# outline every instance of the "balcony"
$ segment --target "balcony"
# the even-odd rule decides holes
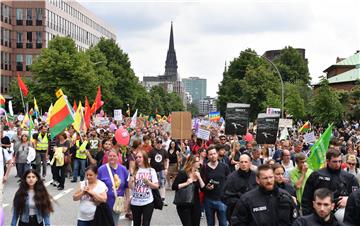
[[[33,48],[33,44],[31,43],[26,43],[26,48],[31,49]]]
[[[42,48],[42,43],[36,43],[36,48],[38,49]]]
[[[33,21],[31,20],[26,20],[26,25],[29,26],[33,26]]]
[[[42,20],[36,20],[36,26],[42,26]]]
[[[18,48],[23,48],[23,43],[17,43],[16,46]]]
[[[23,25],[23,20],[16,20],[16,25]]]

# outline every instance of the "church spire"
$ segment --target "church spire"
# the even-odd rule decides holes
[[[177,63],[176,54],[174,46],[173,28],[173,24],[171,21],[171,26],[169,44],[169,48],[167,52],[167,55],[165,67],[165,71],[164,76],[166,76],[168,81],[169,80],[174,81],[179,81],[177,69],[178,68]]]

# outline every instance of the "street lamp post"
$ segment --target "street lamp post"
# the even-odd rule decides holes
[[[250,55],[255,55],[255,56],[263,58],[272,65],[275,69],[280,79],[281,83],[281,117],[284,118],[284,85],[282,77],[280,72],[274,63],[269,59],[264,56],[260,55],[257,54],[252,52],[246,51],[242,51],[243,53],[252,54]]]

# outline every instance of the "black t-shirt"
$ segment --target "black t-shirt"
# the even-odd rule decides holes
[[[156,172],[161,172],[159,171],[164,170],[164,160],[169,158],[168,155],[168,153],[163,149],[159,150],[155,148],[150,152],[149,157],[151,159],[150,162],[151,167],[154,168]]]
[[[177,154],[178,150],[174,149],[176,150],[169,150],[168,152],[169,162],[170,164],[175,163],[177,163]]]
[[[1,139],[2,148],[10,148],[5,146],[3,145],[10,145],[11,143],[10,139],[8,138],[10,137],[5,136],[2,138]]]
[[[226,180],[227,177],[230,172],[228,166],[220,162],[219,162],[216,168],[214,169],[213,169],[206,164],[201,168],[201,175],[206,185],[212,180],[216,182],[218,184],[214,184],[214,189],[210,190],[207,190],[205,186],[204,190],[205,192],[205,197],[206,197],[212,200],[221,200]]]

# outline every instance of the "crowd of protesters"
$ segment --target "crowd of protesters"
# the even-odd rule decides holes
[[[180,190],[190,189],[192,196],[186,201],[176,202],[176,210],[183,225],[190,226],[199,226],[202,218],[206,218],[207,226],[214,226],[217,220],[220,226],[235,225],[360,225],[360,192],[359,188],[360,176],[360,127],[358,122],[344,121],[341,126],[333,128],[331,141],[326,156],[326,164],[323,169],[312,171],[307,165],[306,161],[310,154],[312,144],[306,143],[295,125],[289,132],[289,137],[285,139],[278,139],[275,144],[258,145],[255,141],[256,129],[249,130],[250,136],[225,135],[223,127],[211,127],[209,140],[198,139],[194,128],[191,138],[186,140],[172,139],[170,131],[160,121],[131,129],[112,120],[108,125],[92,125],[86,133],[77,133],[71,126],[51,141],[48,126],[40,121],[31,136],[20,127],[20,122],[9,123],[3,119],[1,132],[2,155],[5,157],[0,166],[4,182],[9,178],[7,164],[15,163],[19,185],[13,203],[14,211],[11,225],[40,225],[50,225],[50,214],[53,210],[50,197],[46,191],[43,182],[47,174],[52,173],[52,185],[63,191],[67,177],[72,183],[80,182],[73,196],[73,201],[79,201],[77,225],[92,225],[102,217],[98,210],[106,203],[105,208],[111,213],[107,218],[112,225],[118,225],[120,213],[113,208],[118,197],[123,197],[123,213],[134,222],[135,226],[150,225],[153,212],[155,196],[152,191],[158,189],[164,206],[173,201],[166,198],[166,190],[173,190],[180,195]],[[115,138],[115,129],[121,126],[127,128],[131,138],[128,145],[120,145]],[[318,138],[325,129],[320,126],[312,128]],[[36,150],[34,156],[28,160],[32,149]],[[51,166],[51,172],[47,172],[47,161]]]

